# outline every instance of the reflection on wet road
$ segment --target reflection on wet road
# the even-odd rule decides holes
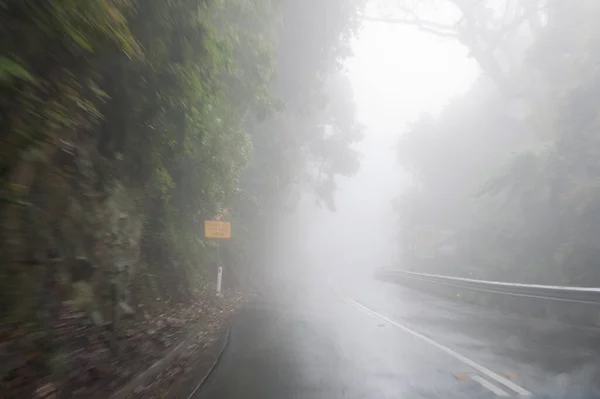
[[[194,398],[265,398],[484,398],[507,397],[557,398],[600,398],[600,392],[595,390],[597,354],[592,352],[597,332],[491,313],[431,297],[406,288],[365,278],[353,280],[336,278],[334,284],[324,280],[296,281],[292,284],[283,283],[255,299],[238,317],[233,328],[229,345],[218,367]]]

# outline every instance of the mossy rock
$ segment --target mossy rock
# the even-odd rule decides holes
[[[88,283],[83,281],[78,281],[72,284],[71,298],[66,302],[73,310],[78,311],[90,311],[95,308],[96,303],[94,293],[92,286]]]
[[[91,262],[84,258],[76,258],[68,261],[68,267],[72,282],[75,283],[84,280],[90,280],[94,274],[95,270]]]

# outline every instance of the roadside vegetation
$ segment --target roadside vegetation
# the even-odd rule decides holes
[[[401,165],[410,170],[414,183],[397,201],[401,245],[405,263],[419,270],[481,278],[523,282],[599,286],[600,276],[597,261],[600,251],[598,240],[600,195],[598,153],[598,84],[600,76],[597,71],[599,30],[595,21],[600,12],[600,4],[592,0],[577,1],[577,5],[558,0],[482,1],[439,0],[434,4],[457,18],[439,21],[431,12],[431,2],[405,0],[401,8],[394,6],[383,20],[389,23],[410,24],[447,40],[456,40],[466,46],[483,74],[465,94],[452,100],[439,115],[425,115],[403,134],[398,148]]]
[[[195,320],[196,310],[210,314],[235,305],[206,296],[216,272],[216,243],[203,238],[203,221],[219,215],[233,224],[233,239],[221,244],[221,259],[226,266],[229,288],[245,288],[265,265],[270,236],[277,217],[293,208],[300,195],[309,193],[325,206],[332,208],[337,176],[352,176],[360,165],[350,145],[361,138],[361,129],[356,121],[348,82],[339,63],[350,54],[349,42],[357,30],[361,1],[193,0],[9,0],[0,2],[0,132],[1,223],[0,280],[0,390],[12,397],[59,395],[90,396],[94,386],[114,378],[115,370],[151,346],[158,356],[173,336]],[[123,380],[136,373],[129,369]]]

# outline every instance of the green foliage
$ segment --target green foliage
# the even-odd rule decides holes
[[[336,175],[352,175],[358,169],[358,157],[349,146],[361,137],[360,126],[355,122],[348,82],[338,73],[339,61],[349,53],[349,40],[355,30],[362,1],[306,1],[248,0],[51,0],[43,2],[25,0],[1,3],[2,54],[0,60],[0,123],[4,144],[0,150],[1,176],[8,185],[18,178],[19,166],[29,161],[23,156],[33,147],[44,153],[60,140],[74,146],[92,140],[101,156],[117,166],[115,177],[146,193],[144,207],[146,220],[144,256],[152,262],[186,268],[188,276],[197,276],[196,270],[212,266],[215,250],[202,240],[203,222],[228,207],[236,224],[236,237],[228,247],[230,258],[241,262],[247,252],[259,253],[254,237],[268,225],[266,213],[278,214],[297,189],[299,181],[308,181],[312,190],[332,208]]]
[[[31,83],[35,83],[35,80],[28,70],[17,62],[11,59],[2,56],[0,59],[0,84],[4,85],[8,85],[12,83],[14,79],[19,79],[27,81]]]
[[[81,343],[65,342],[67,330],[54,328],[68,306],[84,310],[97,326],[109,327],[106,336],[113,352],[120,353],[117,339],[125,328],[122,316],[138,311],[145,317],[191,300],[205,288],[205,277],[214,275],[219,257],[227,268],[227,283],[245,283],[273,251],[278,234],[272,228],[293,205],[295,195],[308,188],[332,209],[336,176],[356,173],[359,157],[349,146],[361,137],[361,129],[355,118],[348,81],[338,71],[339,62],[347,53],[360,2],[350,1],[206,0],[0,0],[0,179],[1,248],[0,253],[0,319],[5,335],[13,335],[11,330],[43,332],[34,346],[51,344],[56,352],[75,353]],[[233,223],[233,238],[219,245],[203,237],[204,221],[219,214]],[[85,270],[71,262],[73,257],[84,257]],[[44,355],[48,368],[55,368],[53,355]],[[67,367],[59,386],[71,378]]]
[[[0,127],[4,144],[0,152],[0,175],[4,180],[17,164],[21,154],[27,150],[57,136],[68,137],[80,129],[87,129],[101,117],[95,103],[103,98],[95,82],[99,75],[93,69],[94,59],[90,53],[96,48],[111,51],[123,51],[130,57],[138,57],[140,53],[139,47],[127,28],[125,13],[129,11],[129,2],[121,0],[110,1],[96,0],[88,2],[57,0],[42,2],[25,0],[3,4],[0,20],[2,38],[0,52]]]
[[[237,231],[244,235],[229,248],[228,259],[245,259],[246,266],[257,272],[272,262],[266,258],[273,253],[274,240],[278,234],[276,229],[282,217],[292,211],[303,194],[311,195],[330,209],[334,209],[335,180],[337,176],[351,176],[358,168],[358,156],[350,145],[361,138],[362,130],[357,122],[349,83],[340,70],[340,61],[350,54],[350,39],[357,30],[357,20],[364,2],[343,0],[327,1],[282,1],[281,22],[273,25],[275,60],[278,76],[269,88],[278,101],[270,102],[275,111],[266,117],[260,106],[256,108],[255,118],[248,117],[245,124],[252,141],[253,155],[240,180],[240,188],[233,197],[231,216]],[[246,252],[234,252],[244,247]]]

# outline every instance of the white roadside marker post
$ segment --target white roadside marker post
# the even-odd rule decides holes
[[[222,289],[221,291],[222,283],[222,275],[223,269],[220,265],[218,268],[217,283],[217,289],[216,287],[217,293],[217,297],[218,297],[222,298],[223,296]]]

